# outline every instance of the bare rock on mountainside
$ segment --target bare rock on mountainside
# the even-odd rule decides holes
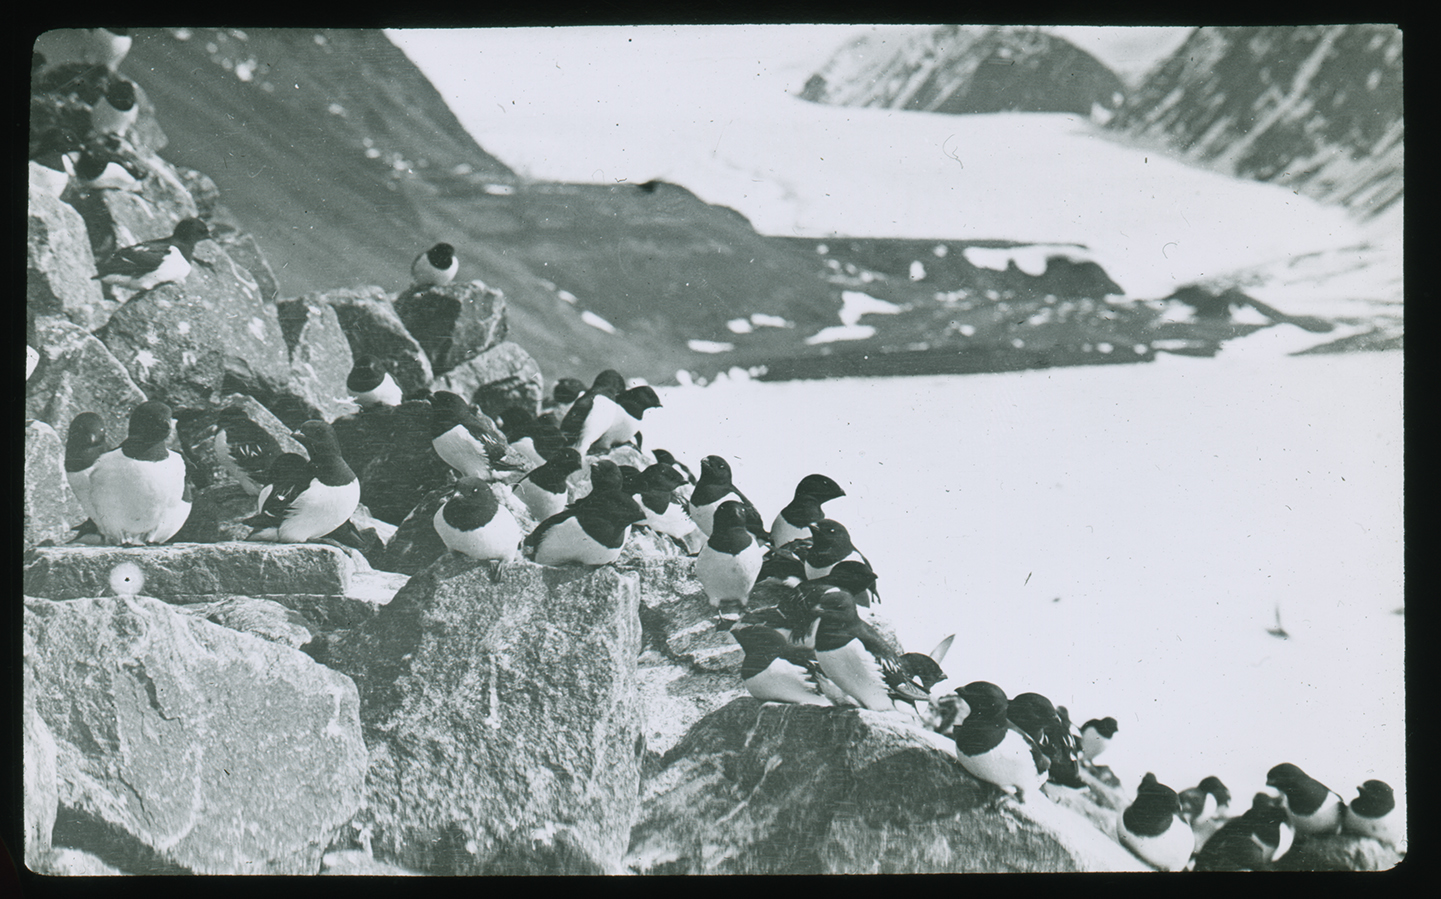
[[[506,300],[503,294],[478,280],[404,291],[396,298],[394,307],[407,330],[422,346],[436,375],[443,375],[462,363],[493,347],[506,337],[505,315]]]
[[[109,447],[118,445],[127,433],[130,411],[148,399],[130,377],[126,370],[103,343],[84,328],[62,317],[38,314],[34,319],[32,343],[41,357],[36,370],[26,385],[26,416],[48,423],[64,438],[75,416],[86,411],[95,412],[102,417]]]
[[[87,833],[86,845],[111,856],[107,862],[136,873],[315,874],[332,836],[353,816],[362,801],[367,755],[361,732],[354,683],[297,651],[185,615],[160,600],[143,597],[56,600],[25,599],[25,628],[35,650],[25,660],[28,704],[50,725],[56,740],[60,814],[54,837],[59,844],[75,831]]]
[[[736,700],[699,722],[666,756],[647,783],[626,863],[634,872],[657,874],[763,874],[1095,871],[1146,870],[1142,864],[1080,817],[1038,796],[1021,805],[963,770],[943,745],[950,742],[898,714],[760,702],[748,697]]]
[[[1364,217],[1381,214],[1401,200],[1404,187],[1404,119],[1401,57],[1403,32],[1393,24],[1348,24],[1340,25],[1199,27],[1129,98],[1107,127],[1157,142],[1191,160],[1206,163],[1236,175],[1285,185],[1323,201],[1341,203]]]
[[[477,404],[486,415],[496,419],[512,406],[518,405],[538,414],[543,396],[543,376],[539,365],[521,345],[510,341],[501,341],[449,371],[435,381],[432,389],[453,392]]]
[[[379,287],[363,287],[310,294],[295,300],[282,301],[279,305],[284,320],[292,322],[300,321],[310,313],[301,314],[300,309],[322,304],[330,306],[336,313],[339,324],[349,343],[353,357],[369,355],[379,358],[406,395],[427,389],[433,378],[433,371],[429,360],[419,342],[409,333],[386,293]],[[344,390],[344,381],[338,386]]]
[[[1012,111],[1031,112],[1070,112],[1089,116],[1094,106],[1109,111],[1121,103],[1125,85],[1103,63],[1064,39],[1032,28],[943,25],[902,36],[862,36],[839,51],[806,82],[800,98],[830,105],[867,106],[958,114]]]
[[[85,517],[78,501],[68,483],[64,469],[64,442],[47,423],[29,420],[25,429],[23,515],[23,547],[27,550],[46,540],[57,544],[67,542],[72,535],[71,529],[81,524]]]
[[[27,304],[35,313],[43,315],[62,315],[89,331],[103,326],[119,304],[104,297],[98,282],[91,278],[96,272],[95,258],[87,239],[84,221],[74,208],[52,195],[32,188],[29,193],[27,227]]]
[[[449,553],[410,580],[390,604],[331,664],[354,677],[362,695],[362,716],[372,753],[365,822],[371,826],[376,857],[431,874],[618,873],[639,789],[640,755],[644,748],[634,669],[641,642],[636,580],[611,568],[550,568],[521,561],[493,566]]]

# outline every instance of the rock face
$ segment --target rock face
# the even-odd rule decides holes
[[[395,407],[374,407],[335,420],[332,424],[344,458],[361,482],[361,500],[375,517],[398,526],[428,494],[451,483],[455,477],[452,470],[436,453],[431,443],[431,405],[425,401],[410,401]]]
[[[396,299],[395,308],[406,328],[420,344],[430,360],[434,373],[441,375],[499,343],[505,336],[505,299],[502,293],[477,280],[416,291],[405,291]]]
[[[355,677],[362,694],[362,717],[372,752],[365,819],[373,828],[376,857],[431,874],[617,873],[637,801],[642,736],[635,670],[640,643],[637,582],[611,568],[548,568],[524,562],[502,565],[495,580],[488,565],[451,553],[414,577],[334,665]]]
[[[173,406],[205,407],[222,387],[228,377],[252,389],[272,390],[284,385],[290,370],[274,306],[261,302],[258,289],[248,272],[233,263],[212,240],[197,244],[193,269],[185,284],[164,284],[132,299],[113,315],[99,337],[151,399],[163,399]]]
[[[30,421],[26,423],[23,508],[23,545],[26,551],[45,540],[61,545],[72,537],[71,529],[81,523],[85,516],[67,481],[64,470],[64,443],[53,429],[43,422]]]
[[[91,279],[96,272],[96,263],[87,239],[84,221],[74,209],[54,196],[32,189],[29,194],[27,237],[27,303],[36,313],[65,315],[88,330],[103,326],[118,304],[103,297],[99,282]]]
[[[844,48],[806,82],[801,99],[836,105],[869,106],[959,114],[1010,111],[1062,111],[1090,115],[1094,105],[1109,110],[1121,104],[1124,87],[1120,79],[1096,58],[1063,39],[1033,29],[945,25],[919,32],[906,38],[864,36]]]
[[[1390,846],[1374,839],[1348,834],[1335,834],[1300,838],[1289,852],[1273,865],[1273,869],[1287,871],[1384,871],[1399,865],[1403,857]]]
[[[23,739],[24,863],[34,871],[51,854],[52,836],[58,810],[57,747],[51,731],[32,705],[27,703],[24,712]]]
[[[60,601],[25,599],[25,628],[35,648],[25,665],[27,701],[55,731],[61,804],[72,820],[56,826],[100,830],[109,836],[107,849],[126,860],[120,867],[135,872],[180,870],[208,874],[315,874],[331,837],[349,820],[361,803],[366,760],[354,683],[296,651],[187,616],[148,596]]]
[[[965,772],[945,750],[946,740],[895,714],[757,702],[749,697],[737,699],[698,723],[666,757],[647,786],[626,864],[635,872],[661,874],[785,874],[1144,870],[1144,866],[1078,816],[1037,796],[1022,806]]]
[[[354,356],[373,355],[384,361],[396,382],[406,394],[426,389],[434,378],[431,363],[420,343],[409,332],[384,291],[378,286],[306,295],[299,300],[285,301],[278,305],[284,310],[290,303],[327,304],[334,309]],[[285,315],[299,318],[298,313],[288,310]]]
[[[42,357],[37,369],[26,385],[26,416],[49,423],[62,437],[67,434],[70,421],[81,412],[94,411],[102,417],[110,446],[117,445],[126,436],[130,412],[148,398],[134,383],[126,370],[101,341],[76,324],[56,316],[36,316],[34,345]]]
[[[1108,127],[1162,143],[1184,156],[1238,175],[1286,185],[1321,200],[1339,202],[1364,215],[1377,215],[1402,200],[1404,181],[1404,126],[1400,29],[1394,25],[1350,24],[1342,25],[1198,28],[1129,98]]]
[[[538,413],[543,395],[543,376],[538,364],[523,348],[513,342],[502,341],[452,369],[434,383],[433,390],[453,392],[476,403],[490,418],[496,418],[511,406],[519,405]]]
[[[280,323],[290,360],[290,369],[287,391],[315,412],[314,416],[329,422],[356,409],[346,389],[346,382],[353,364],[353,358],[347,338],[334,308],[324,304],[308,304],[296,302],[280,307]]]

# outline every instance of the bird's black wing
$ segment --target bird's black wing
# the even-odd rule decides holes
[[[119,249],[100,264],[96,278],[112,275],[122,275],[128,277],[138,277],[152,272],[159,267],[170,251],[170,245],[166,242],[150,242]]]

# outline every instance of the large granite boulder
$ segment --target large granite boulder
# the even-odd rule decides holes
[[[682,557],[625,565],[622,570],[632,573],[640,580],[641,614],[648,640],[672,659],[691,665],[697,670],[739,672],[744,654],[736,640],[725,630],[718,628],[717,610],[712,606],[699,581],[693,576],[694,560]]]
[[[135,591],[176,604],[214,602],[238,595],[272,600],[301,613],[320,627],[350,627],[369,620],[390,601],[405,581],[405,576],[371,570],[361,553],[324,544],[277,544],[257,542],[226,542],[222,543],[173,543],[151,547],[79,546],[41,547],[27,553],[23,577],[27,595],[59,600]],[[139,583],[122,583],[118,589],[112,579],[124,562],[139,569]]]
[[[294,302],[278,307],[279,321],[290,361],[290,370],[286,391],[315,412],[315,416],[327,422],[356,411],[357,407],[347,390],[346,383],[353,364],[353,354],[335,308],[324,304]]]
[[[398,525],[431,493],[452,483],[456,477],[452,469],[436,453],[431,443],[431,407],[428,401],[409,401],[395,407],[376,406],[336,419],[332,424],[344,458],[361,482],[361,500],[376,518]]]
[[[217,601],[190,604],[175,607],[183,612],[225,627],[296,649],[310,643],[315,637],[317,628],[305,615],[271,600],[245,596],[231,596]]]
[[[498,418],[512,406],[521,406],[538,413],[543,395],[543,376],[537,362],[519,345],[509,341],[503,341],[458,365],[436,380],[432,387],[434,391],[448,391],[469,399],[480,406],[482,412],[493,418]]]
[[[146,395],[134,382],[125,368],[101,341],[80,326],[57,316],[37,316],[34,320],[34,345],[40,356],[36,371],[26,384],[26,416],[49,424],[64,439],[73,418],[81,412],[94,411],[102,417],[109,445],[118,445],[127,433],[129,416],[135,407],[146,401]]]
[[[125,870],[233,874],[315,874],[325,848],[361,805],[367,755],[360,728],[354,683],[299,652],[180,613],[162,601],[142,596],[55,601],[26,597],[24,625],[35,649],[25,660],[26,701],[55,731],[60,805],[70,816],[64,827],[104,835],[106,852],[126,858]]]
[[[57,746],[50,729],[32,705],[26,703],[22,730],[23,750],[23,766],[24,864],[34,871],[50,857],[52,846],[52,836],[58,811],[59,793],[57,778]]]
[[[953,744],[900,714],[759,702],[749,697],[737,699],[699,722],[665,757],[645,786],[641,813],[634,831],[626,865],[639,874],[767,874],[1109,871],[1147,868],[1081,817],[1036,794],[1021,806],[994,786],[972,777],[955,762]]]
[[[311,305],[322,303],[334,308],[340,325],[346,336],[354,356],[371,355],[382,360],[404,393],[409,394],[426,390],[434,378],[431,364],[420,344],[409,332],[383,289],[373,286],[310,294],[299,299],[283,301],[278,305],[283,309],[293,303]],[[299,317],[298,313],[290,312],[290,316]]]
[[[66,543],[72,536],[71,529],[83,522],[85,517],[78,501],[70,487],[64,471],[64,445],[58,434],[44,422],[28,421],[25,429],[22,543],[26,550],[46,541],[56,544]]]
[[[132,298],[112,316],[99,337],[151,399],[163,399],[175,407],[205,407],[219,391],[268,392],[281,388],[289,377],[289,365],[275,307],[262,301],[255,280],[242,268],[234,263],[213,240],[197,243],[193,269],[185,284],[166,283]]]
[[[371,826],[375,857],[430,874],[619,873],[637,799],[643,740],[635,673],[641,638],[636,580],[611,568],[550,568],[519,561],[494,568],[451,552],[413,578],[332,664],[356,679],[371,758],[365,823]]]
[[[27,227],[27,303],[38,314],[64,315],[87,330],[93,330],[103,326],[119,304],[103,296],[99,281],[91,280],[97,271],[95,258],[88,240],[85,222],[77,211],[56,197],[32,188],[29,192]]]
[[[505,298],[502,292],[477,281],[453,283],[442,287],[412,288],[400,294],[395,301],[395,309],[406,328],[424,350],[436,375],[444,375],[461,363],[471,359],[502,341],[506,336]]]

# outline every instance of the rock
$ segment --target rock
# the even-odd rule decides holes
[[[198,215],[196,204],[169,163],[157,156],[151,155],[137,160],[147,171],[139,192],[116,190],[87,189],[73,178],[64,195],[84,220],[91,249],[97,260],[104,259],[119,248],[171,235],[176,224],[183,219]]]
[[[40,867],[31,866],[38,873],[55,876],[109,876],[122,875],[127,873],[106,863],[95,855],[75,848],[64,847],[55,849]]]
[[[270,600],[244,596],[233,596],[214,602],[178,606],[180,610],[213,623],[266,640],[297,649],[309,643],[314,639],[317,628],[302,614]]]
[[[73,418],[81,412],[92,411],[102,416],[109,445],[118,445],[127,433],[130,412],[148,398],[131,379],[128,372],[101,341],[76,324],[56,316],[37,316],[35,320],[35,346],[41,357],[35,373],[26,384],[26,416],[49,423],[63,439]]]
[[[424,350],[435,373],[442,375],[464,362],[495,346],[504,339],[506,332],[505,313],[506,301],[502,292],[476,280],[419,290],[411,289],[400,294],[395,301],[395,309],[406,328]]]
[[[34,871],[51,853],[53,832],[56,820],[59,797],[57,779],[57,747],[52,733],[31,702],[26,701],[24,710],[23,738],[23,754],[24,864]]]
[[[483,412],[492,418],[497,418],[510,407],[517,404],[538,413],[543,395],[543,376],[537,363],[523,348],[513,342],[503,341],[455,367],[434,382],[432,390],[453,392],[478,404]]]
[[[27,550],[47,540],[59,545],[68,542],[73,535],[70,531],[86,519],[78,501],[70,487],[64,471],[64,444],[53,428],[44,422],[27,421],[25,431],[24,489],[23,498],[23,547]]]
[[[335,309],[329,305],[294,302],[278,307],[279,321],[290,361],[290,373],[286,391],[317,410],[320,418],[328,422],[358,410],[346,387],[346,382],[353,364],[353,355]]]
[[[31,188],[29,193],[27,237],[27,304],[39,314],[64,315],[87,330],[101,328],[119,305],[103,296],[99,281],[91,280],[97,270],[94,255],[88,242],[85,222],[72,207],[51,195]]]
[[[189,471],[196,487],[201,488],[212,486],[239,486],[239,481],[224,469],[216,456],[215,443],[221,410],[231,407],[238,408],[243,414],[277,441],[280,451],[306,455],[304,448],[292,435],[292,430],[254,397],[240,393],[232,393],[221,397],[212,405],[191,414],[178,413],[175,431],[180,445],[190,464]]]
[[[1304,837],[1298,837],[1291,850],[1272,866],[1272,870],[1297,871],[1382,871],[1390,869],[1401,863],[1403,857],[1391,847],[1375,839],[1351,834],[1335,834]]]
[[[173,166],[174,175],[192,197],[200,215],[207,222],[212,236],[236,262],[247,269],[256,280],[262,297],[266,302],[273,302],[278,294],[278,282],[274,272],[253,236],[246,232],[228,208],[220,204],[220,189],[208,175],[184,166]]]
[[[436,453],[431,443],[430,424],[431,407],[428,401],[410,401],[395,407],[373,407],[336,419],[332,424],[344,458],[361,482],[361,500],[375,517],[399,525],[428,494],[452,483],[455,477],[453,471]]]
[[[26,555],[25,588],[28,594],[56,600],[115,594],[109,581],[117,565],[127,562],[140,567],[142,584],[128,588],[173,603],[213,602],[234,595],[268,599],[300,612],[320,627],[348,627],[367,621],[392,598],[405,581],[404,576],[370,570],[361,554],[324,544],[278,544],[255,542],[173,544],[151,547],[72,546],[39,548]]]
[[[203,874],[313,874],[319,872],[323,850],[361,805],[367,756],[360,729],[354,683],[299,652],[184,615],[159,600],[143,597],[54,600],[25,598],[25,625],[36,650],[25,662],[25,674],[40,715],[55,724],[61,806],[136,849],[133,858]]]
[[[384,361],[395,380],[406,394],[427,390],[433,378],[430,361],[415,338],[409,333],[384,291],[377,286],[306,295],[298,300],[283,301],[279,304],[282,308],[291,303],[325,303],[334,308],[354,356],[373,355]]]
[[[639,656],[638,678],[642,704],[648,758],[655,763],[678,743],[695,723],[735,699],[749,695],[736,671],[704,671],[687,664],[676,662],[657,649],[648,649]]]
[[[703,588],[693,575],[694,561],[688,557],[627,566],[622,569],[638,577],[640,589],[640,612],[648,640],[672,659],[705,671],[738,672],[745,654],[729,632],[717,629],[717,610],[711,606]]]
[[[376,861],[362,850],[327,852],[323,859],[323,868],[319,873],[323,875],[342,876],[362,876],[366,875],[397,876],[419,876],[419,872],[412,871],[398,866]]]
[[[490,565],[450,553],[411,579],[335,665],[355,678],[362,695],[362,718],[372,752],[365,822],[373,826],[375,857],[429,874],[550,873],[617,873],[636,805],[643,740],[634,664],[641,646],[636,579],[610,568],[552,568],[521,562],[503,564],[493,579]]]
[[[113,315],[99,336],[149,397],[167,401],[174,407],[205,407],[222,388],[229,392],[273,391],[283,386],[290,373],[275,307],[261,301],[255,281],[211,240],[197,244],[192,272],[184,284],[164,284],[131,299]]]
[[[663,759],[659,770],[646,784],[626,863],[633,872],[657,874],[788,874],[901,872],[1145,870],[1144,866],[1077,816],[1036,795],[1022,807],[994,786],[969,776],[944,749],[947,741],[898,714],[757,702],[748,697],[735,700],[698,723]]]

